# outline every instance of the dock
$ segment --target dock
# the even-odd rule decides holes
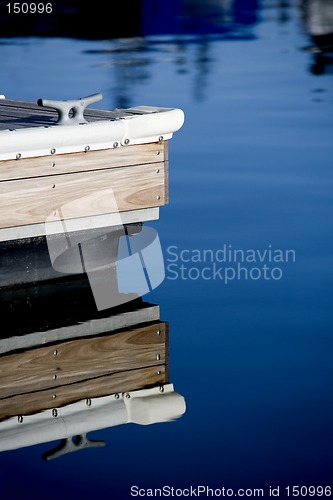
[[[59,277],[49,260],[46,238],[51,235],[62,238],[64,234],[73,236],[80,241],[86,241],[115,227],[125,227],[158,219],[160,207],[168,203],[168,141],[183,124],[184,116],[182,110],[147,106],[140,106],[123,110],[101,110],[86,107],[103,98],[99,93],[82,99],[65,101],[55,101],[40,99],[35,103],[0,98],[0,267],[2,271],[0,286],[8,286]]]

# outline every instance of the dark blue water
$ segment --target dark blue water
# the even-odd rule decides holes
[[[166,278],[163,284],[144,298],[161,306],[161,318],[170,323],[170,379],[186,400],[187,411],[178,421],[144,427],[126,425],[91,433],[91,437],[107,441],[106,448],[80,452],[46,463],[39,457],[50,445],[40,445],[0,454],[0,491],[4,498],[73,498],[130,499],[130,487],[160,488],[166,485],[183,488],[205,485],[215,488],[263,488],[268,499],[270,486],[283,488],[288,485],[323,486],[333,485],[333,400],[333,311],[332,307],[333,195],[333,65],[329,55],[325,55],[322,74],[315,74],[316,55],[302,48],[312,44],[296,2],[280,4],[264,0],[261,6],[252,6],[250,22],[230,21],[228,30],[202,28],[187,28],[186,35],[151,35],[141,40],[101,41],[26,38],[1,41],[1,91],[9,98],[36,100],[40,97],[66,99],[101,91],[105,97],[100,107],[147,105],[178,107],[185,111],[185,125],[170,142],[170,204],[162,209],[159,222],[151,223],[159,232],[166,265]],[[204,250],[209,250],[213,258],[202,263]],[[238,257],[225,252],[239,249]],[[261,263],[258,252],[266,256]]]

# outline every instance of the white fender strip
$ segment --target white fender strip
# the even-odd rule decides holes
[[[47,410],[32,415],[12,417],[0,423],[0,452],[71,437],[92,431],[129,423],[134,423],[145,425],[173,420],[179,418],[186,410],[184,397],[174,391],[173,384],[163,385],[163,392],[159,387],[129,392],[122,395],[113,395],[91,399],[89,407],[84,400],[60,408]]]
[[[182,110],[176,109],[137,107],[126,111],[138,114],[129,114],[119,119],[113,120],[102,120],[79,125],[70,125],[64,126],[58,125],[43,127],[34,127],[0,130],[0,160],[17,159],[85,151],[107,149],[135,144],[141,144],[171,139],[173,133],[180,129],[184,121],[184,114]]]

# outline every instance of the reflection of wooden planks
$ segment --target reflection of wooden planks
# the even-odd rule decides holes
[[[11,227],[45,222],[54,210],[60,209],[66,204],[66,219],[96,215],[115,212],[133,210],[163,205],[167,202],[165,180],[165,163],[159,163],[112,169],[106,169],[80,173],[15,180],[7,182],[0,182],[0,227]],[[110,187],[115,197],[117,208],[110,202]]]
[[[101,377],[114,373],[167,364],[167,323],[159,322],[148,326],[104,336],[75,340],[8,355],[0,357],[0,400],[20,394],[26,394],[66,385]]]
[[[113,394],[126,392],[168,383],[168,375],[166,365],[160,365],[158,366],[148,367],[111,374],[76,383],[26,394],[20,394],[0,400],[0,421],[13,416],[33,414],[40,411],[66,405],[82,399],[100,397]]]
[[[58,155],[53,157],[49,156],[16,160],[7,160],[1,162],[0,175],[0,181],[4,181],[55,175],[94,170],[130,166],[167,161],[167,141],[163,143],[153,143],[123,147],[98,151],[91,151],[87,153],[74,153]]]
[[[0,300],[2,319],[4,326],[0,333],[0,355],[8,355],[11,351],[26,350],[57,343],[100,335],[104,335],[130,328],[137,328],[142,325],[159,321],[160,317],[159,306],[143,302],[141,298],[111,310],[111,314],[99,315],[91,290],[88,278],[81,277],[73,282],[73,279],[64,280],[60,283],[51,281],[20,289],[16,288],[8,288],[1,291]]]

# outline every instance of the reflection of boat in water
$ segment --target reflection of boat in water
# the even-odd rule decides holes
[[[311,68],[311,73],[319,75],[325,73],[333,64],[333,4],[331,0],[303,0],[302,8],[304,21],[307,31],[310,36],[313,44],[306,49],[314,54],[314,60]]]
[[[182,415],[185,410],[184,398],[177,393],[169,380],[168,363],[168,324],[160,320],[158,306],[148,304],[138,300],[131,303],[131,307],[115,309],[112,315],[95,312],[90,318],[84,313],[80,322],[79,305],[72,318],[63,316],[62,324],[50,322],[46,328],[46,309],[51,311],[54,298],[48,288],[48,297],[43,295],[39,288],[35,308],[32,301],[34,289],[29,295],[23,293],[13,305],[11,293],[1,295],[3,315],[8,321],[19,314],[24,315],[29,303],[34,321],[22,328],[19,321],[15,328],[3,335],[0,341],[0,451],[8,450],[59,439],[63,440],[56,450],[56,455],[78,448],[97,445],[86,437],[87,432],[127,423],[135,423],[144,425],[172,420]],[[44,300],[44,316],[38,317],[38,309]],[[85,304],[89,310],[89,299],[83,299],[82,312]],[[81,286],[78,293],[80,297],[85,293]],[[78,436],[76,440],[72,441],[72,436]],[[74,299],[75,292],[69,298]]]
[[[308,32],[312,38],[319,50],[325,51],[328,50],[333,51],[333,4],[331,0],[303,0],[304,17]]]

